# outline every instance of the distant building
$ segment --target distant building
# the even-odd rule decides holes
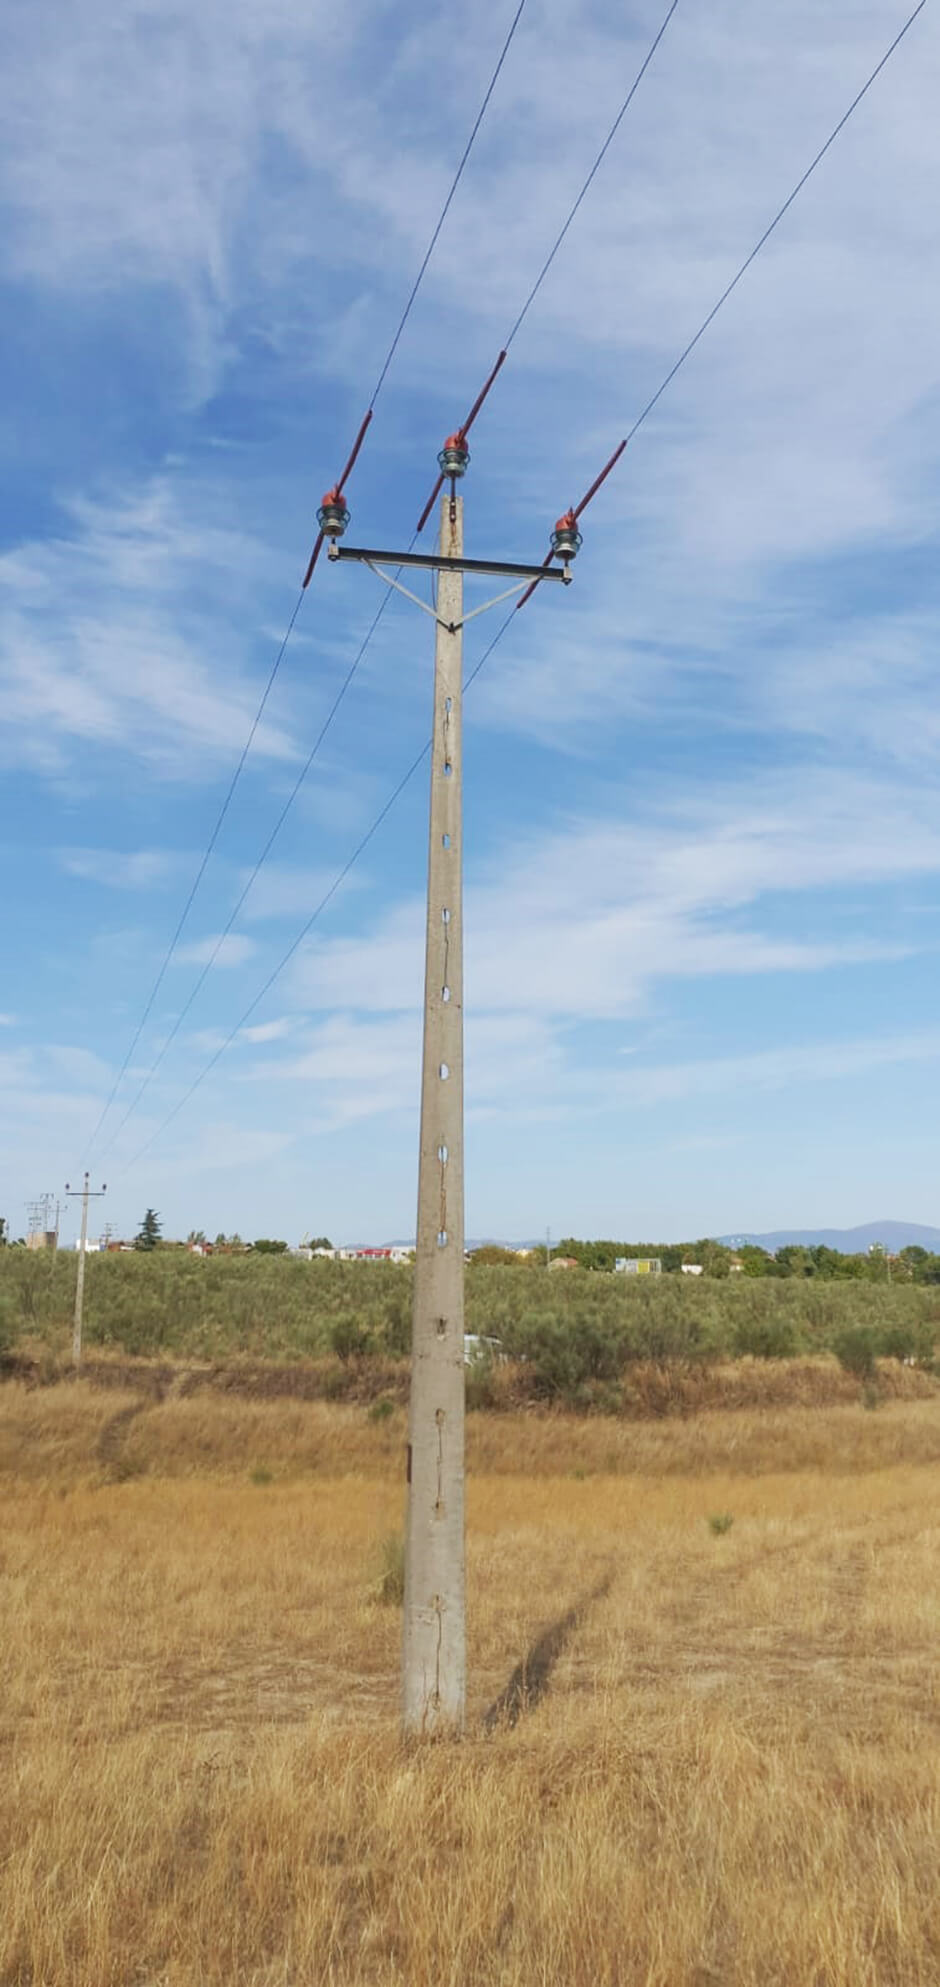
[[[56,1230],[45,1230],[39,1229],[30,1231],[26,1238],[26,1246],[28,1250],[33,1251],[56,1250],[58,1237]]]
[[[414,1252],[411,1247],[404,1245],[366,1246],[350,1248],[343,1248],[329,1252],[321,1250],[312,1253],[319,1255],[327,1255],[343,1261],[353,1261],[376,1262],[386,1261],[401,1265],[410,1262]]]
[[[659,1275],[662,1271],[661,1259],[655,1258],[627,1258],[622,1257],[615,1259],[614,1272],[637,1275]]]
[[[549,1267],[551,1271],[576,1269],[580,1267],[577,1259],[572,1257],[555,1255],[550,1260]]]
[[[682,1275],[701,1276],[704,1272],[704,1266],[700,1264],[684,1263],[680,1266]]]

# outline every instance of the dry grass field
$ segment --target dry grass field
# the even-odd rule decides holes
[[[659,1987],[932,1987],[940,1980],[940,1686],[940,1399],[754,1408],[646,1422],[509,1414],[470,1418],[469,1571],[471,1699],[464,1743],[402,1750],[395,1730],[399,1612],[379,1599],[381,1542],[401,1520],[401,1411],[375,1421],[363,1407],[173,1395],[162,1401],[71,1384],[29,1390],[13,1382],[0,1389],[2,1700],[0,1707],[0,1979],[5,1987]]]

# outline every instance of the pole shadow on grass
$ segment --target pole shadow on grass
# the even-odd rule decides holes
[[[570,1639],[590,1608],[609,1594],[613,1573],[607,1572],[593,1589],[553,1622],[536,1638],[512,1673],[505,1687],[484,1714],[483,1725],[486,1731],[515,1726],[523,1716],[533,1710],[547,1691],[553,1670]]]

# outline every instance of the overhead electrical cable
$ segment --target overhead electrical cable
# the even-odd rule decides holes
[[[919,1],[873,70],[736,272],[620,442],[610,466],[623,452],[639,431],[793,204],[926,5],[928,0]],[[523,606],[539,582],[534,582],[517,604]],[[554,554],[549,553],[545,561],[547,566]]]
[[[140,1101],[179,1032],[221,950],[305,780],[389,602],[386,596],[362,643],[327,719],[246,885],[185,1004],[106,1148],[108,1152]],[[648,68],[680,0],[672,1],[607,135],[499,355],[493,369],[459,432],[468,433],[504,362],[510,346],[535,299]],[[349,460],[332,494],[339,497],[359,452],[377,400],[470,153],[526,3],[520,0],[486,93],[384,363]],[[324,540],[320,531],[307,566],[302,591],[307,588]],[[440,477],[417,526],[421,531],[443,481]],[[114,1096],[99,1121],[99,1130]]]
[[[175,930],[144,1007],[143,1013],[116,1079],[85,1149],[85,1158],[90,1153],[115,1100],[180,939],[236,789],[289,640],[322,543],[322,532],[314,547],[301,588],[240,757]],[[355,464],[380,393],[423,280],[522,15],[527,1],[519,1],[479,110],[377,380],[363,421],[337,488],[341,488]],[[316,752],[372,634],[371,628],[317,744]],[[138,1095],[142,1094],[153,1073],[151,1069]],[[306,775],[311,759],[307,764],[295,793]],[[198,987],[187,1004],[187,1013]]]
[[[452,439],[465,441],[467,434],[507,357],[511,346],[539,291],[601,165],[676,10],[680,0],[672,0],[670,5],[571,208],[507,337],[491,373],[465,421]],[[436,481],[419,519],[417,529],[421,533],[444,481],[443,473]]]
[[[373,408],[380,393],[441,231],[461,179],[472,148],[523,12],[527,0],[520,0],[498,60],[441,212],[377,381],[369,405]]]
[[[325,506],[330,501],[343,507],[343,484],[349,468],[354,462],[384,383],[465,168],[527,1],[519,0],[515,13],[466,145],[420,266],[374,388],[356,446],[346,472],[324,498]],[[307,587],[318,562],[324,541],[322,522],[301,584]]]
[[[175,1021],[101,1156],[102,1161],[133,1114],[171,1047],[220,953],[280,832],[352,681],[362,657],[391,598],[387,593],[380,604],[350,668],[345,677],[309,754],[227,921]]]
[[[136,1165],[187,1104],[247,1024],[322,915],[414,776],[428,757],[431,743],[427,741],[416,756],[290,945],[230,1032],[162,1122],[122,1170],[122,1175]],[[512,609],[466,679],[465,690],[469,689],[509,627],[513,618]]]
[[[179,1114],[236,1038],[288,964],[357,861],[428,754],[430,744],[425,744],[408,769],[290,946],[232,1030],[167,1116],[123,1169],[127,1171],[139,1161]]]
[[[643,424],[765,245],[874,83],[926,5],[928,0],[920,0],[902,27],[767,227],[749,254],[635,421],[623,440],[628,444]]]
[[[228,811],[276,677],[303,599],[302,590],[295,604],[244,745],[174,932],[147,999],[141,1018],[110,1093],[86,1147],[86,1159],[111,1109],[149,1016],[179,940]]]
[[[620,125],[655,54],[680,1],[672,0],[670,6],[583,184],[504,343],[508,352],[546,278],[560,248],[615,137]]]
[[[128,1164],[128,1168],[136,1164],[170,1125],[226,1052],[298,950],[429,753],[430,745],[425,743],[330,886],[233,1029],[170,1112]],[[926,0],[919,2],[764,232],[643,409],[616,450],[608,469],[641,427],[793,203],[926,5]],[[509,629],[517,609],[512,608],[465,682],[465,690],[469,688]]]

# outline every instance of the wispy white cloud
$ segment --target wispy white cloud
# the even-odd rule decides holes
[[[908,1063],[935,1063],[940,1060],[940,1030],[924,1030],[899,1035],[802,1044],[750,1054],[651,1067],[619,1074],[615,1089],[597,1094],[598,1103],[616,1106],[630,1100],[636,1107],[719,1095],[748,1094],[751,1090],[776,1091],[802,1084],[857,1078],[881,1068]]]
[[[77,1087],[92,1091],[97,1086],[104,1087],[109,1078],[109,1065],[100,1055],[81,1047],[64,1044],[52,1044],[47,1047],[46,1053],[54,1067]]]
[[[470,1017],[467,1027],[466,1065],[470,1097],[468,1120],[471,1127],[496,1120],[519,1126],[630,1116],[656,1107],[715,1099],[740,1103],[753,1095],[856,1080],[896,1066],[940,1062],[940,1030],[930,1029],[801,1043],[743,1054],[612,1067],[572,1062],[563,1033],[546,1018],[506,1014]],[[416,1016],[369,1017],[335,1014],[307,1030],[305,1043],[281,1061],[257,1066],[250,1075],[280,1098],[288,1087],[295,1101],[290,1122],[311,1136],[390,1116],[410,1127],[417,1119],[420,1025]],[[672,1142],[684,1150],[717,1149],[733,1141],[728,1133],[706,1127]]]
[[[238,968],[255,956],[257,948],[253,940],[242,934],[232,933],[219,940],[218,935],[210,935],[179,947],[174,955],[176,964],[206,965],[220,946],[214,960],[214,965],[219,968]]]
[[[58,851],[58,861],[65,872],[80,879],[120,889],[134,890],[154,887],[165,883],[175,871],[178,860],[167,852],[158,850],[119,851],[96,848],[66,848]]]
[[[468,1007],[473,1011],[609,1018],[634,1013],[653,983],[664,978],[818,971],[836,965],[904,956],[904,949],[876,935],[801,937],[795,903],[801,893],[858,887],[894,877],[940,872],[940,811],[935,803],[833,772],[805,777],[798,786],[777,777],[762,788],[690,789],[667,810],[652,807],[636,823],[575,821],[517,844],[488,879],[471,883],[466,902]],[[395,907],[369,935],[311,941],[289,977],[289,990],[298,1006],[402,1010],[416,1005],[424,908],[419,899]],[[788,931],[767,930],[768,910],[755,928],[753,907],[780,896],[793,899]]]
[[[296,1019],[292,1017],[281,1017],[272,1021],[247,1026],[241,1029],[235,1039],[233,1048],[248,1048],[255,1045],[281,1041],[296,1031]],[[191,1031],[185,1038],[186,1046],[200,1057],[212,1055],[219,1049],[227,1046],[229,1031],[219,1028],[205,1028]]]
[[[71,500],[64,507],[65,532],[0,555],[0,674],[9,747],[41,768],[62,768],[67,748],[80,741],[131,750],[163,773],[185,778],[204,774],[207,761],[230,760],[243,747],[258,696],[231,668],[231,630],[217,615],[227,585],[242,588],[247,567],[261,573],[259,548],[215,527],[208,517],[184,521],[184,489],[163,476],[144,489],[116,494],[109,503]],[[296,746],[282,730],[263,721],[255,741],[255,751],[274,761],[296,759]],[[197,601],[192,582],[197,568],[205,595]]]
[[[291,1017],[281,1017],[272,1021],[247,1026],[240,1033],[239,1040],[249,1044],[258,1044],[281,1040],[290,1034],[294,1024]]]
[[[335,879],[335,868],[268,863],[261,871],[251,890],[242,915],[249,922],[281,918],[302,919],[314,909]],[[351,890],[364,888],[367,880],[363,872],[354,872],[349,879]],[[246,882],[251,872],[242,873],[241,882]],[[329,825],[334,829],[337,825],[334,819]]]

